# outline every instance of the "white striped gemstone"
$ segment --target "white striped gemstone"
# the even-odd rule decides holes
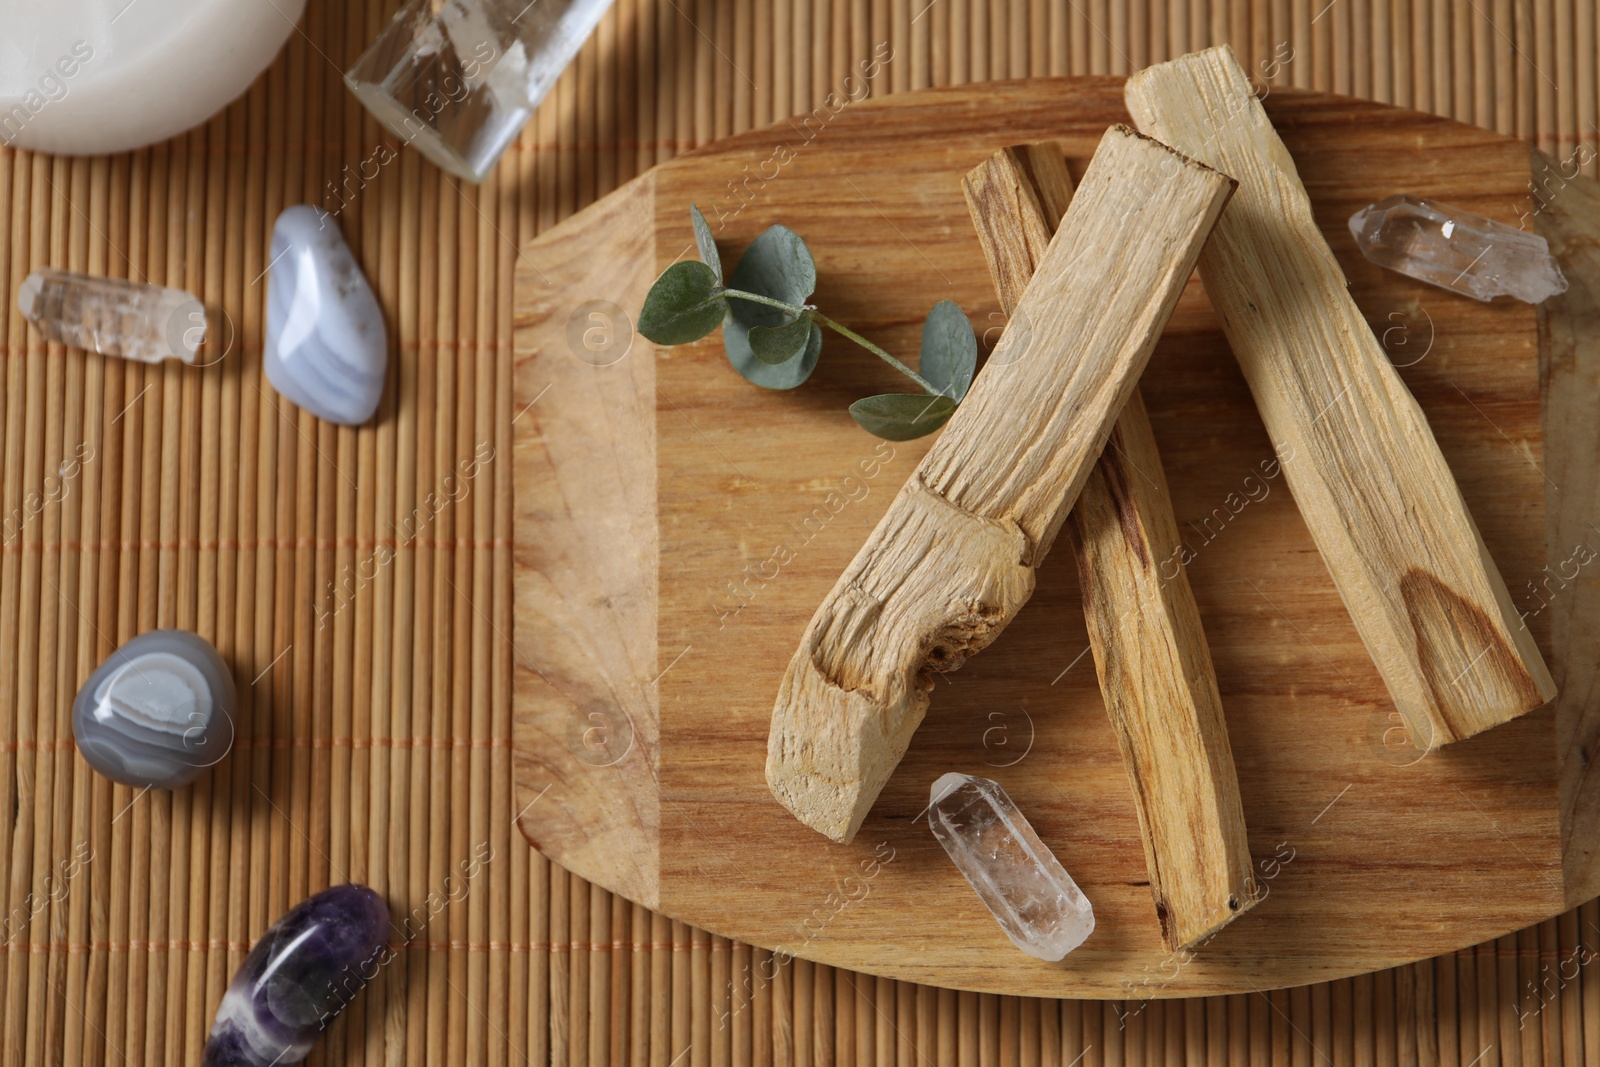
[[[388,361],[388,338],[382,311],[334,216],[305,204],[284,210],[274,228],[268,271],[267,329],[263,369],[280,395],[323,419],[345,425],[359,425],[372,417],[382,396]]]

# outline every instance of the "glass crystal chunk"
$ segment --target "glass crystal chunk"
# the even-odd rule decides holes
[[[346,82],[369,111],[397,135],[447,171],[474,182],[484,180],[609,7],[612,0],[410,0],[346,75]]]
[[[213,645],[195,633],[174,629],[144,633],[117,648],[79,690],[72,707],[72,729],[79,752],[94,770],[115,781],[133,786],[175,789],[192,781],[227,755],[233,743],[236,693],[231,674]]]
[[[206,335],[205,305],[189,292],[143,283],[45,268],[29,274],[18,289],[17,310],[49,340],[100,354],[154,363],[173,358],[192,364]]]
[[[1567,283],[1542,236],[1445,204],[1408,195],[1394,195],[1352,214],[1348,225],[1363,255],[1377,265],[1484,302],[1505,294],[1533,305],[1567,290]]]
[[[203,1067],[282,1067],[305,1060],[320,1033],[393,955],[388,948],[391,926],[388,908],[377,893],[364,885],[349,884],[332,887],[304,900],[268,929],[247,955],[221,1001],[202,1058]]]
[[[1092,932],[1095,926],[1092,905],[997,781],[950,772],[935,781],[930,794],[929,821],[932,832],[1016,947],[1040,959],[1057,962],[1080,945]]]

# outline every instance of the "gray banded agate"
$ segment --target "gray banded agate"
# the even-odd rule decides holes
[[[73,704],[73,731],[80,754],[98,772],[115,781],[137,787],[177,788],[189,783],[227,755],[233,743],[236,693],[231,673],[211,644],[192,632],[173,629],[142,634],[115,650],[80,689]]]

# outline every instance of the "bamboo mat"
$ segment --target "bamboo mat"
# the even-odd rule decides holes
[[[798,963],[748,1001],[732,981],[764,953],[664,920],[549,866],[514,834],[510,756],[510,313],[518,245],[649,166],[695,145],[812,108],[883,41],[894,48],[873,92],[1027,75],[1120,72],[1225,40],[1269,83],[1329,89],[1439,112],[1525,138],[1563,157],[1596,140],[1596,14],[1592,2],[1281,0],[1150,3],[933,1],[621,0],[493,178],[478,189],[441,175],[408,151],[389,162],[380,132],[343,89],[339,74],[381,28],[395,0],[314,1],[282,57],[242,100],[189,136],[130,156],[74,161],[0,149],[0,515],[0,694],[0,900],[0,1063],[195,1064],[216,1003],[251,940],[291,904],[332,881],[369,882],[419,932],[325,1036],[311,1063],[825,1067],[850,1062],[977,1065],[1201,1063],[1370,1065],[1600,1063],[1600,911],[1594,903],[1533,929],[1415,966],[1314,987],[1205,1000],[1057,1003],[949,992]],[[277,211],[299,201],[334,210],[383,299],[396,341],[388,393],[375,423],[358,432],[321,423],[280,400],[261,375],[265,250]],[[167,625],[209,636],[234,668],[242,704],[234,754],[189,790],[141,793],[91,775],[71,746],[69,705],[76,688],[119,641]],[[228,356],[206,371],[133,365],[44,345],[11,306],[22,277],[44,264],[189,287],[216,309]]]

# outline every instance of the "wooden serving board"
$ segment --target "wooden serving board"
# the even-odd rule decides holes
[[[1161,944],[1129,789],[1096,683],[1072,562],[1064,549],[1044,564],[1034,598],[994,645],[938,684],[925,725],[853,844],[837,846],[798,823],[770,797],[762,772],[773,694],[804,626],[928,445],[879,443],[848,419],[849,401],[904,385],[869,355],[830,335],[813,380],[789,394],[759,390],[729,368],[717,335],[690,347],[655,349],[628,326],[657,272],[691,250],[690,201],[706,211],[730,266],[759,231],[780,220],[805,236],[819,263],[818,306],[896,352],[915,353],[923,314],[941,297],[959,302],[990,348],[1001,322],[958,179],[999,146],[1048,138],[1062,141],[1077,176],[1108,124],[1126,120],[1119,79],[1066,79],[998,84],[893,96],[740,136],[658,167],[528,245],[517,278],[515,696],[520,827],[530,841],[565,868],[680,920],[781,952],[895,978],[1007,993],[1125,998],[1227,993],[1329,979],[1454,950],[1544,919],[1597,892],[1594,818],[1582,784],[1593,749],[1594,577],[1600,530],[1591,527],[1598,361],[1585,346],[1594,302],[1582,275],[1552,313],[1542,387],[1540,311],[1518,303],[1480,304],[1369,266],[1355,250],[1344,220],[1361,206],[1399,190],[1422,194],[1514,223],[1523,210],[1542,228],[1566,217],[1529,200],[1530,157],[1523,145],[1478,128],[1361,101],[1277,90],[1266,99],[1359,303],[1423,407],[1515,599],[1566,689],[1559,704],[1422,759],[1411,747],[1295,507],[1248,393],[1198,281],[1192,280],[1142,383],[1191,559],[1186,560],[1219,678],[1263,902],[1194,953],[1169,957]],[[1015,951],[919,819],[932,781],[950,769],[998,778],[1091,898],[1099,925],[1088,943],[1057,965]],[[736,994],[770,980],[786,956],[731,979]]]

